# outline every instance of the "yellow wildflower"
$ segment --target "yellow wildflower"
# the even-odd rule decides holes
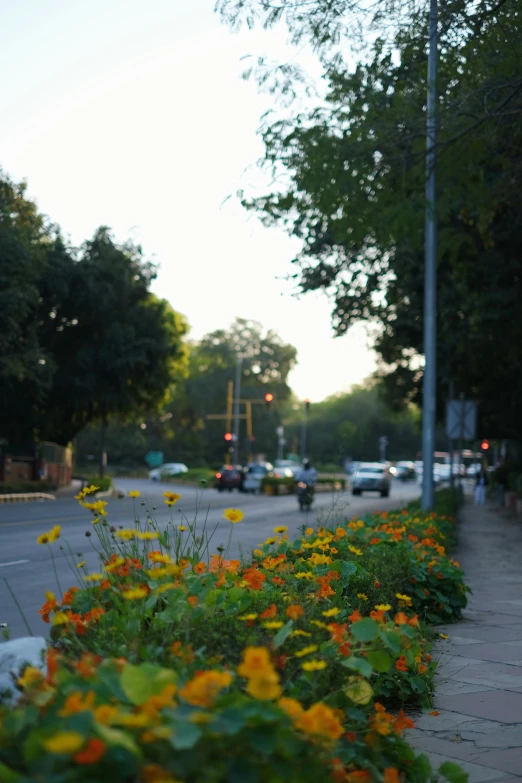
[[[118,531],[116,532],[116,536],[121,539],[124,540],[130,540],[136,537],[136,532],[135,530],[127,529],[123,529],[125,530]]]
[[[300,629],[296,629],[290,633],[290,637],[302,636],[306,637],[310,637],[311,633],[304,631]]]
[[[242,615],[237,618],[238,619],[246,621],[250,621],[254,620],[258,617],[258,613],[247,613],[249,614]]]
[[[392,608],[390,604],[378,604],[380,605],[375,605],[375,609],[378,611],[380,611],[384,612],[388,611]]]
[[[162,494],[165,499],[165,501],[164,501],[167,506],[171,506],[175,504],[181,497],[181,495],[179,494],[168,491]]]
[[[77,564],[77,568],[83,568],[85,566],[86,562],[85,559]]]
[[[49,534],[45,533],[37,537],[37,543],[42,545],[44,544],[48,544],[50,541]]]
[[[137,490],[133,490],[129,492],[129,497],[133,498],[137,498],[140,497],[141,492]]]
[[[155,593],[160,593],[160,594],[169,590],[177,588],[179,586],[175,583],[166,583],[159,586],[155,589]]]
[[[295,653],[295,657],[296,657],[300,658],[315,652],[319,649],[317,645],[310,645],[308,646],[303,648]]]
[[[265,540],[264,545],[271,545],[275,543],[277,539],[275,538],[277,537],[270,537]]]
[[[184,532],[187,530],[186,526],[182,525],[179,525],[178,528],[179,531]]]
[[[348,548],[351,553],[357,556],[359,556],[363,554],[362,550],[350,545]]]
[[[87,576],[84,576],[84,581],[86,582],[90,582],[101,581],[105,578],[105,574],[101,573],[94,573]]]
[[[305,535],[308,536],[312,535],[314,533],[314,529],[312,527],[308,527],[305,531]]]
[[[396,597],[400,602],[409,606],[411,606],[412,602],[412,598],[408,596],[403,594],[398,593],[397,592]]]
[[[52,623],[53,626],[67,624],[69,621],[68,615],[63,612],[56,612],[56,613],[53,618]]]
[[[448,635],[441,633],[439,634],[440,638],[444,639],[448,639],[449,638]]]
[[[328,625],[321,621],[316,620],[312,620],[311,619],[310,624],[323,629],[328,629]]]
[[[281,525],[274,528],[274,532],[277,534],[281,534],[285,533],[288,529],[288,527],[283,525]]]
[[[127,600],[136,600],[144,598],[148,595],[148,591],[144,588],[140,587],[136,587],[126,591],[123,593],[123,597]]]
[[[295,577],[299,579],[313,580],[314,578],[313,572],[305,571],[303,572],[299,572],[295,573]]]
[[[257,557],[262,557],[263,555],[262,551],[261,550],[256,548],[256,549],[253,550],[253,554]]]
[[[263,623],[263,627],[267,628],[268,629],[278,629],[282,627],[284,622],[280,621],[268,621]]]
[[[242,521],[244,517],[244,513],[237,509],[225,509],[224,514],[223,512],[223,517],[229,521],[233,524],[238,523]]]
[[[337,527],[335,532],[337,537],[340,538],[344,537],[347,535],[345,530],[341,527]]]
[[[305,671],[310,672],[322,670],[327,667],[326,661],[322,660],[313,660],[302,663],[301,668]]]
[[[335,616],[341,612],[341,609],[333,607],[329,609],[322,612],[322,615],[326,617],[331,617]]]
[[[190,704],[206,708],[211,707],[221,691],[225,688],[229,686],[232,680],[232,674],[229,672],[221,672],[212,670],[197,673],[183,688],[180,692],[181,697]]]
[[[368,596],[366,594],[362,593],[357,593],[357,597],[362,600],[368,600]]]
[[[25,690],[35,684],[40,683],[44,680],[44,676],[42,672],[35,667],[31,666],[27,666],[25,669],[23,674],[17,681],[18,686]]]
[[[60,732],[47,739],[43,740],[43,745],[48,752],[56,754],[65,754],[69,755],[75,753],[84,744],[84,738],[80,733],[72,731],[68,732]]]
[[[154,531],[146,531],[142,532],[136,532],[134,536],[140,540],[154,540],[159,538],[159,533]]]

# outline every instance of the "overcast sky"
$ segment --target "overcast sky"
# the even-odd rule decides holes
[[[298,396],[319,400],[364,379],[376,366],[363,327],[355,327],[345,338],[333,339],[330,323],[330,305],[322,294],[293,298],[293,286],[283,278],[294,270],[289,262],[300,246],[279,230],[263,228],[256,217],[245,213],[234,198],[222,205],[227,196],[260,180],[252,166],[264,151],[256,132],[261,114],[272,105],[271,97],[257,95],[255,84],[241,80],[242,56],[249,53],[285,58],[285,31],[230,33],[214,14],[212,0],[25,0],[0,0],[0,45],[2,122],[0,126],[0,165],[12,178],[29,180],[29,194],[76,244],[89,237],[100,224],[110,225],[119,241],[132,237],[161,264],[154,290],[188,318],[193,338],[229,325],[235,316],[258,320],[298,348],[300,364],[289,379]]]

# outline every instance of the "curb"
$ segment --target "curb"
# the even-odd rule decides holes
[[[40,500],[56,500],[56,497],[53,495],[45,493],[18,493],[12,494],[0,495],[0,503],[17,502],[28,502]]]

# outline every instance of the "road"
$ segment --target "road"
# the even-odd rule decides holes
[[[231,524],[223,518],[223,509],[230,507],[240,508],[245,514],[244,521],[234,526],[230,556],[235,557],[248,552],[273,533],[274,526],[286,524],[290,535],[295,534],[301,524],[332,523],[374,511],[402,507],[421,493],[417,483],[393,483],[390,498],[383,499],[373,493],[354,498],[347,492],[317,494],[312,512],[299,513],[295,496],[272,497],[222,493],[210,488],[201,490],[194,487],[156,484],[144,479],[117,479],[117,486],[126,492],[132,489],[141,491],[140,499],[111,499],[107,508],[109,522],[116,527],[132,527],[135,510],[143,520],[146,510],[153,512],[161,524],[168,524],[171,512],[164,506],[162,494],[166,489],[178,492],[183,496],[173,508],[174,519],[179,523],[196,521],[196,528],[200,530],[207,519],[207,530],[216,530],[211,542],[210,553],[214,554],[219,545],[226,546]],[[53,501],[25,504],[0,504],[0,623],[7,623],[11,638],[28,635],[27,629],[10,591],[14,593],[34,635],[46,635],[48,628],[36,613],[45,599],[45,590],[59,593],[49,546],[36,544],[36,537],[58,523],[62,528],[61,538],[52,545],[58,579],[62,590],[78,582],[79,573],[75,563],[85,559],[90,571],[99,570],[100,560],[95,548],[96,535],[86,536],[86,532],[92,532],[91,515],[69,495]]]

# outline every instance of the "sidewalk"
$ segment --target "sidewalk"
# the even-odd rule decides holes
[[[492,505],[474,507],[469,499],[462,509],[456,558],[464,569],[466,581],[473,591],[462,622],[438,628],[450,638],[437,642],[433,656],[439,660],[434,706],[439,716],[421,715],[415,719],[416,728],[407,733],[408,739],[415,748],[427,754],[436,769],[443,761],[456,761],[469,775],[469,783],[522,783],[522,524],[504,510]]]

